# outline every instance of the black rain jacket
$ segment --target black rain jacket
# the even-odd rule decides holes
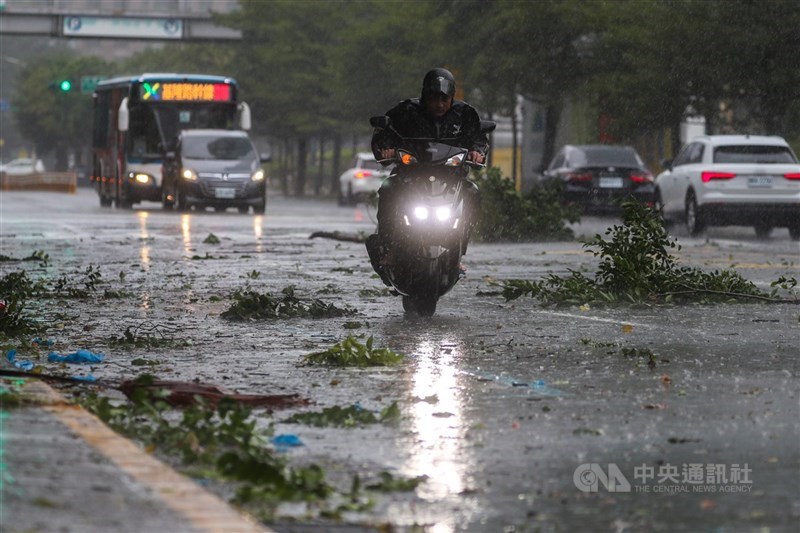
[[[439,120],[428,114],[418,98],[404,100],[385,113],[391,120],[392,126],[402,137],[414,137],[440,139],[448,144],[480,152],[485,156],[489,147],[488,136],[480,131],[480,119],[476,109],[461,100],[454,100],[451,108]],[[397,148],[400,141],[395,133],[389,129],[376,129],[372,138],[372,149],[376,159],[381,160],[380,149]],[[458,136],[457,140],[444,140]]]

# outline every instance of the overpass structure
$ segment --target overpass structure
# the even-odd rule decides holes
[[[166,16],[158,17],[131,15],[96,15],[11,11],[0,11],[0,35],[34,35],[67,38],[120,39],[135,40],[180,41],[237,40],[242,38],[241,31],[215,24],[210,16]]]

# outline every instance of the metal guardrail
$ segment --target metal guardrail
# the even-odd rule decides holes
[[[7,175],[4,173],[0,174],[0,190],[5,191],[25,190],[32,191],[42,191],[61,192],[72,194],[76,193],[77,177],[76,172],[46,172],[27,175]]]

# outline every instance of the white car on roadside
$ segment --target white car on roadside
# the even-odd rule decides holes
[[[10,176],[24,176],[44,172],[45,168],[43,162],[39,159],[35,160],[27,158],[13,159],[7,163],[0,166],[0,172]]]
[[[356,154],[351,168],[344,172],[339,179],[339,205],[355,205],[358,201],[367,199],[372,193],[377,192],[385,178],[389,176],[391,167],[385,167],[377,162],[373,154],[369,152],[361,152]]]
[[[753,226],[758,237],[767,238],[774,227],[788,227],[792,240],[800,240],[800,163],[789,145],[783,138],[776,136],[732,135],[712,135],[695,138],[683,148],[674,160],[663,162],[665,170],[655,178],[656,206],[666,221],[685,220],[690,235],[697,236],[709,226],[746,225]]]

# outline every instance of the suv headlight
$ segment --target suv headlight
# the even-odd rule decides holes
[[[256,182],[260,182],[264,180],[265,178],[265,174],[263,170],[264,169],[260,169],[253,173],[251,177],[251,181]]]
[[[196,181],[197,179],[197,175],[193,170],[184,168],[181,174],[182,178],[189,181]]]

